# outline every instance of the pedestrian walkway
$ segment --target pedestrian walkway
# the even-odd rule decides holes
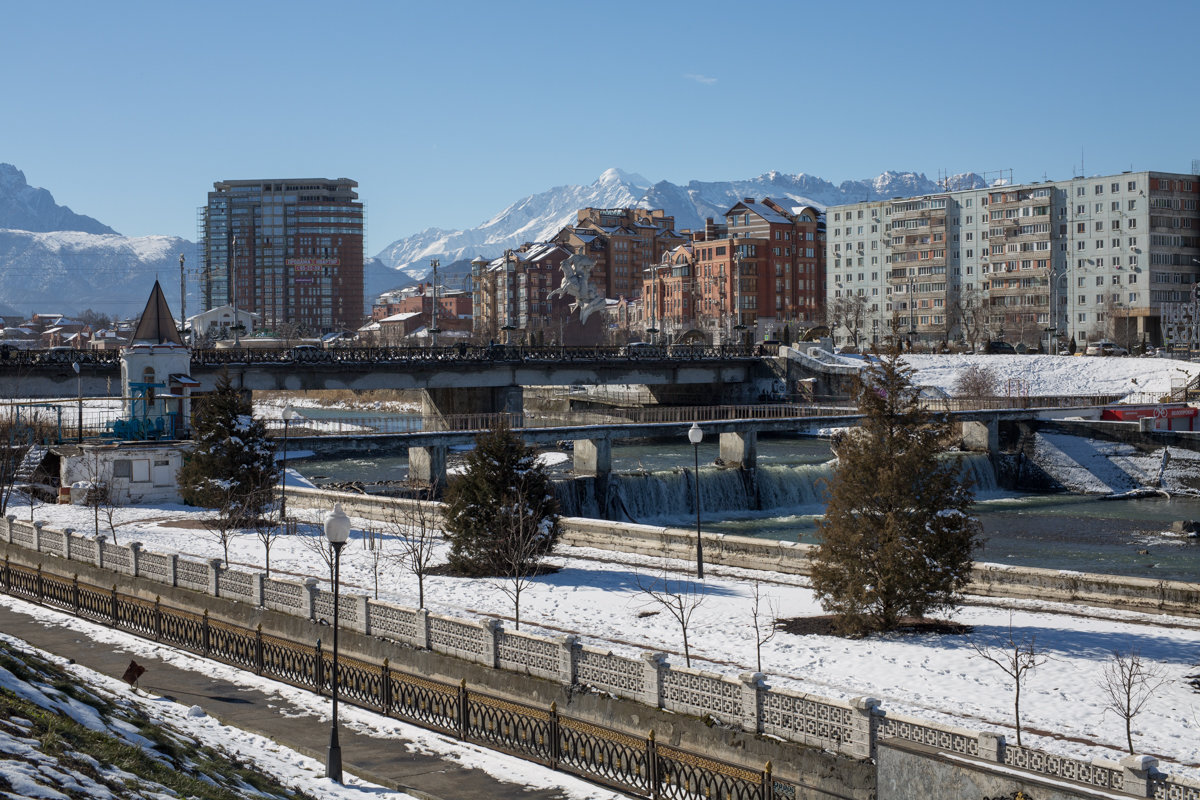
[[[106,675],[121,678],[133,657],[147,669],[139,684],[142,690],[187,706],[196,705],[222,723],[268,737],[282,745],[324,763],[329,735],[329,723],[315,718],[309,710],[289,703],[285,698],[178,667],[142,653],[134,654],[87,638],[83,633],[65,626],[47,626],[30,615],[0,603],[0,630],[32,645]],[[502,781],[482,770],[467,767],[435,755],[409,752],[404,739],[374,737],[341,727],[340,736],[344,771],[376,784],[432,800],[564,800],[573,796],[560,791],[528,788],[524,783]],[[513,758],[514,773],[540,768]],[[621,796],[604,788],[595,787],[595,797]]]

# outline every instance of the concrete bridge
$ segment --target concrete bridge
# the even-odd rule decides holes
[[[236,386],[250,390],[389,389],[426,389],[430,406],[443,414],[521,411],[521,386],[645,385],[661,402],[670,403],[683,387],[692,396],[700,388],[715,402],[736,401],[754,395],[753,378],[764,367],[761,355],[751,346],[585,347],[461,346],[442,348],[362,348],[266,350],[195,350],[191,356],[191,376],[201,383],[196,392],[211,391],[220,375],[227,373]],[[35,398],[113,396],[120,393],[120,364],[118,351],[11,351],[0,351],[0,396],[6,399]]]
[[[573,445],[573,474],[606,480],[612,469],[612,443],[619,440],[676,437],[683,443],[693,420],[662,422],[609,422],[600,424],[523,426],[519,415],[496,415],[492,425],[481,419],[475,428],[459,430],[430,430],[338,436],[292,435],[288,447],[327,453],[360,450],[408,450],[410,478],[426,483],[445,486],[447,453],[451,447],[473,444],[477,435],[504,422],[528,444],[556,444],[570,440]],[[846,413],[716,419],[703,419],[709,409],[697,408],[695,418],[707,437],[718,436],[720,459],[725,465],[753,473],[757,465],[757,440],[760,433],[784,433],[853,426],[863,415]],[[1001,423],[1026,422],[1033,420],[1099,419],[1103,406],[1076,406],[1068,407],[948,411],[949,419],[960,426],[965,448],[995,454],[999,449]],[[278,432],[283,423],[274,423]]]

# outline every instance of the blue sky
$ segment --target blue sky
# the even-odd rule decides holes
[[[357,180],[368,211],[370,253],[425,227],[472,228],[520,197],[563,184],[590,183],[610,166],[673,182],[749,178],[770,170],[812,173],[836,182],[873,176],[886,169],[960,172],[1011,169],[1016,180],[1069,178],[1082,164],[1089,175],[1140,168],[1187,172],[1200,153],[1194,36],[1200,17],[1200,2],[976,3],[744,3],[246,2],[5,2],[0,52],[0,161],[13,163],[62,202],[129,235],[172,234],[195,239],[195,214],[214,180],[267,177],[349,177]]]

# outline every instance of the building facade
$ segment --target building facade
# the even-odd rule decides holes
[[[896,338],[921,346],[1002,339],[1032,347],[1075,338],[1077,343],[1108,338],[1122,344],[1161,343],[1161,303],[1183,300],[1200,276],[1200,176],[1145,171],[1058,181],[992,187],[829,207],[826,256],[828,320],[838,343],[864,347]]]
[[[576,224],[563,229],[554,237],[554,241],[570,249],[572,253],[587,255],[596,263],[591,275],[593,284],[607,299],[640,298],[646,269],[661,260],[665,253],[686,241],[687,237],[674,230],[674,217],[666,216],[661,209],[619,208],[603,209],[590,207],[578,211]]]
[[[262,327],[272,331],[288,325],[307,334],[357,328],[363,319],[364,208],[355,190],[357,182],[344,179],[288,179],[217,181],[200,213],[201,295],[204,312],[227,304],[260,314]]]

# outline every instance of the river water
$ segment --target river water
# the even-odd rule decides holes
[[[1016,493],[1000,490],[985,456],[965,455],[963,468],[971,472],[976,488],[976,509],[983,526],[986,543],[977,560],[1025,566],[1127,575],[1169,580],[1200,581],[1200,540],[1168,533],[1173,520],[1200,519],[1200,498],[1182,497],[1109,501],[1090,496]],[[816,523],[824,507],[824,480],[829,477],[829,442],[803,437],[759,438],[758,448],[759,509],[748,502],[740,471],[714,466],[719,447],[714,436],[700,444],[701,525],[707,531],[815,543]],[[614,517],[647,524],[694,527],[695,517],[692,447],[684,440],[614,443],[610,506]],[[407,457],[362,456],[336,459],[311,458],[290,464],[315,482],[404,480],[407,476]],[[590,490],[567,480],[570,460],[552,456],[551,474],[559,481],[563,513],[570,516],[600,516]],[[449,460],[452,467],[462,456],[452,452]]]

